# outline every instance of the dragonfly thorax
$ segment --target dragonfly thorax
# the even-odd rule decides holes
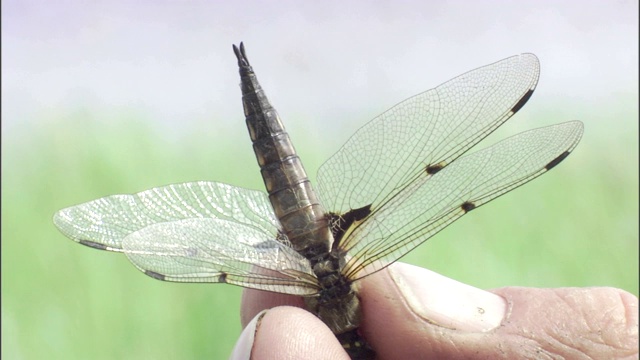
[[[305,298],[306,307],[313,312],[321,319],[337,334],[352,330],[359,326],[361,315],[360,305],[351,281],[343,275],[341,271],[344,264],[344,257],[331,252],[316,260],[312,268],[318,280],[320,288],[319,294],[315,297]]]
[[[331,275],[319,280],[322,287],[318,296],[305,298],[305,302],[307,309],[314,313],[336,334],[344,333],[355,329],[359,327],[361,320],[361,309],[359,300],[350,282],[339,273],[337,273],[335,278]]]
[[[340,272],[344,263],[343,258],[335,255],[334,252],[327,252],[316,258],[310,259],[313,271],[317,278],[322,288],[328,288],[332,286],[338,286],[344,279]]]

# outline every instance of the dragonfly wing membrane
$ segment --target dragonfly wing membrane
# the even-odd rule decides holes
[[[259,191],[245,189],[221,183],[201,181],[188,183],[176,184],[155,188],[135,194],[110,196],[60,210],[54,216],[54,223],[64,235],[82,244],[103,250],[122,251],[122,241],[126,236],[155,224],[195,218],[213,218],[227,220],[254,227],[272,235],[274,239],[278,236],[279,224],[274,214],[266,194]]]
[[[539,63],[534,54],[521,54],[474,70],[459,76],[435,88],[405,100],[375,118],[358,130],[337,153],[322,165],[318,172],[318,194],[324,206],[330,210],[340,214],[372,204],[382,204],[392,198],[427,169],[441,169],[449,164],[501,125],[523,106],[535,89],[539,75]]]
[[[583,124],[577,120],[523,132],[500,142],[490,147],[462,157],[441,171],[430,177],[426,175],[406,188],[382,207],[373,209],[370,217],[356,227],[342,243],[341,247],[351,255],[342,273],[354,280],[379,270],[396,260],[468,212],[533,179],[549,170],[566,157],[577,145],[583,133]]]
[[[159,280],[179,282],[202,282],[227,283],[257,289],[297,295],[314,295],[318,290],[309,262],[289,246],[272,238],[266,233],[257,228],[232,221],[208,218],[195,218],[159,223],[144,228],[125,237],[122,242],[123,251],[134,265],[146,274]]]

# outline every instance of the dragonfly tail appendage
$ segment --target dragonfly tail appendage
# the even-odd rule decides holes
[[[243,42],[240,42],[239,46],[233,45],[233,50],[238,60],[238,65],[240,69],[247,69],[251,70],[251,66],[248,60]]]

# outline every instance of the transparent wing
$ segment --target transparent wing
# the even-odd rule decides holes
[[[85,245],[104,250],[121,251],[123,238],[131,234],[154,224],[193,218],[211,218],[227,220],[259,229],[266,234],[270,234],[273,240],[278,236],[279,223],[274,214],[266,194],[262,192],[235,187],[230,185],[212,182],[191,182],[155,188],[132,195],[113,195],[58,211],[54,216],[54,223],[63,234],[72,239]]]
[[[308,261],[289,246],[272,238],[261,230],[251,226],[226,220],[207,218],[194,218],[153,224],[131,234],[122,240],[122,249],[132,263],[146,274],[159,280],[181,282],[204,282],[227,283],[251,288],[295,295],[312,295],[317,293],[319,288]]]
[[[474,70],[459,76],[433,89],[405,100],[377,117],[358,130],[337,153],[321,166],[318,172],[318,194],[324,207],[339,214],[371,204],[383,204],[425,174],[425,169],[439,169],[449,164],[501,125],[523,106],[532,94],[539,78],[539,63],[534,54],[522,54]]]
[[[426,175],[418,178],[388,201],[383,207],[372,206],[372,213],[349,233],[340,246],[350,257],[342,273],[354,280],[381,269],[405,254],[468,212],[533,179],[549,170],[569,155],[578,143],[583,133],[583,125],[578,120],[528,131],[511,137],[488,148],[460,158],[447,167],[430,177]]]
[[[311,295],[317,293],[317,281],[313,275],[308,261],[292,249],[279,231],[279,225],[265,193],[212,182],[194,182],[159,187],[131,195],[114,195],[60,210],[54,216],[54,223],[66,236],[80,243],[94,248],[125,253],[132,263],[146,274],[159,280],[183,282],[211,282],[228,283],[258,289],[298,295]]]

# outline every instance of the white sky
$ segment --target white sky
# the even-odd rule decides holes
[[[224,1],[13,1],[2,1],[2,128],[51,116],[63,116],[83,108],[100,113],[131,109],[171,130],[206,119],[243,123],[237,68],[230,44],[245,41],[250,60],[271,100],[288,126],[301,127],[310,120],[316,128],[345,124],[349,132],[402,99],[431,88],[466,71],[518,53],[533,52],[541,59],[542,73],[538,89],[525,109],[541,116],[558,109],[557,118],[540,120],[526,128],[575,119],[599,126],[608,107],[622,107],[631,117],[617,116],[607,119],[606,127],[637,131],[638,63],[638,1],[378,1],[374,2]]]

